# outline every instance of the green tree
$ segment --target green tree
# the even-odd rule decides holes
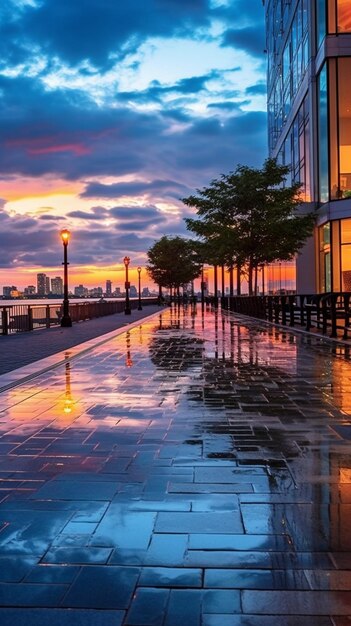
[[[148,263],[146,267],[148,273],[152,280],[161,287],[179,290],[179,287],[190,282],[200,275],[202,267],[202,262],[195,245],[193,241],[178,236],[174,237],[163,236],[147,251]]]
[[[304,244],[307,238],[312,234],[316,215],[314,211],[303,214],[300,209],[302,201],[300,193],[301,184],[297,183],[290,186],[286,184],[290,167],[278,164],[275,159],[266,159],[262,170],[240,165],[232,172],[212,181],[209,186],[197,191],[198,194],[182,199],[185,204],[196,209],[198,219],[186,218],[187,228],[211,246],[218,250],[228,266],[247,267],[250,294],[253,292],[253,276],[255,271],[262,263],[270,263],[277,260],[287,260],[293,258]]]

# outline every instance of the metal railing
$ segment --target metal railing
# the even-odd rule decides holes
[[[351,292],[333,292],[335,293],[262,296],[243,296],[223,297],[219,299],[222,310],[235,312],[290,327],[299,326],[307,330],[315,329],[326,335],[335,338],[342,334],[343,339],[347,339],[351,329]],[[215,304],[215,300],[211,304]]]
[[[20,332],[28,331],[60,325],[63,312],[63,305],[57,304],[35,305],[20,304],[0,306],[0,334],[7,335]],[[73,303],[69,305],[69,313],[73,323],[99,317],[123,312],[125,307],[125,303],[122,299],[117,301],[93,302]],[[147,298],[142,300],[142,305],[145,306],[152,304],[157,304],[157,298]],[[131,309],[138,309],[138,300],[130,300]]]

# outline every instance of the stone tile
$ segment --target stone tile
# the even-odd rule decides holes
[[[62,603],[63,607],[76,607],[100,609],[127,609],[131,600],[139,574],[139,569],[135,568],[117,567],[113,566],[105,567],[100,567],[93,566],[89,567],[84,567],[69,590]]]
[[[184,559],[188,543],[188,535],[184,534],[168,534],[153,534],[145,559],[145,564],[157,566],[179,566],[184,564]]]
[[[233,493],[238,494],[247,493],[253,493],[253,486],[248,482],[243,484],[234,482],[222,484],[216,483],[175,483],[171,482],[168,487],[168,493],[200,494],[205,493],[203,494]]]
[[[272,569],[272,555],[268,552],[221,551],[207,550],[203,551],[199,550],[189,550],[185,558],[185,565],[191,567],[225,568],[252,569]]]
[[[257,570],[251,569],[209,569],[205,571],[204,587],[212,588],[253,589],[263,589],[267,590],[288,589],[310,589],[307,579],[302,571],[286,570]]]
[[[211,589],[203,591],[202,612],[205,614],[228,614],[241,613],[241,609],[240,592],[235,590],[215,589]],[[202,619],[204,619],[203,615]]]
[[[0,608],[0,620],[1,626],[100,626],[122,626],[122,622],[124,614],[124,611],[92,610],[66,609],[8,609]]]
[[[82,548],[78,548],[74,547],[58,548],[53,548],[47,551],[42,560],[43,563],[52,564],[102,564],[107,563],[112,552],[112,549],[108,548],[96,548],[92,547]]]
[[[349,616],[351,613],[351,593],[343,591],[334,592],[318,591],[252,591],[244,590],[242,596],[243,613],[250,613],[266,615],[320,615],[328,616],[332,615]]]
[[[148,589],[138,588],[133,599],[133,602],[131,607],[127,614],[125,622],[126,625],[135,626],[142,626],[147,625],[158,626],[162,626],[165,612],[169,596],[169,591],[161,589]]]
[[[349,571],[342,570],[326,571],[304,570],[304,573],[309,583],[311,589],[320,591],[322,590],[351,591],[351,572]]]
[[[65,584],[72,583],[80,570],[79,566],[61,565],[63,566],[49,565],[44,565],[40,564],[33,568],[26,578],[26,582],[39,583],[60,583]]]
[[[143,550],[148,547],[155,523],[157,512],[130,511],[128,505],[113,503],[109,508],[93,536],[91,543],[94,546],[102,546],[129,549],[139,549]],[[170,513],[171,516],[178,515],[183,515],[183,513]]]
[[[156,532],[177,532],[192,533],[196,532],[203,533],[218,533],[219,529],[224,533],[229,532],[237,533],[243,531],[241,520],[239,514],[222,512],[214,513],[203,513],[199,512],[181,513],[158,513],[155,529]]]
[[[37,562],[38,558],[28,556],[28,557],[17,556],[13,554],[13,555],[6,557],[0,557],[0,582],[8,582],[12,583],[19,582],[30,572]]]
[[[107,501],[112,499],[117,490],[116,484],[113,482],[99,482],[89,481],[84,482],[80,481],[77,485],[75,482],[59,481],[54,480],[46,484],[30,497],[33,499],[48,500],[56,499],[59,500],[72,500],[76,501],[85,500],[89,501],[93,500],[98,501]]]
[[[166,617],[164,622],[164,626],[184,626],[184,624],[188,624],[192,626],[200,626],[201,614],[201,608],[203,596],[201,590],[172,590],[170,593],[170,597]]]
[[[67,586],[60,584],[38,584],[24,583],[20,584],[10,583],[0,583],[0,607],[55,607],[59,605],[67,590]]]
[[[223,614],[211,615],[203,615],[203,626],[313,626],[334,626],[329,618],[315,615],[306,617],[299,616],[297,617],[281,615],[277,616],[249,615],[227,615]],[[343,624],[339,626],[347,626]]]
[[[142,569],[141,575],[138,584],[143,587],[182,587],[189,588],[202,586],[202,569],[191,569],[156,567],[148,567]]]
[[[189,550],[196,550],[245,551],[280,551],[290,549],[289,538],[285,535],[272,535],[240,534],[219,534],[215,535],[207,534],[191,534],[189,537]]]

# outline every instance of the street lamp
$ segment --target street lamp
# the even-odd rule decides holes
[[[138,276],[138,310],[142,310],[141,299],[141,273],[142,269],[139,265],[137,268]]]
[[[64,288],[63,311],[63,315],[61,319],[61,327],[72,327],[72,321],[69,312],[68,286],[68,267],[67,252],[68,244],[70,236],[70,231],[65,229],[60,232],[61,238],[63,244],[64,252],[64,260],[62,264],[64,265]]]
[[[130,258],[126,255],[123,260],[125,267],[125,311],[124,311],[126,315],[130,315],[131,313],[130,303],[129,298],[129,294],[130,284],[128,280],[128,267],[130,262]]]

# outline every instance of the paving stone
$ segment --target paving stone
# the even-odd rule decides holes
[[[129,605],[139,574],[139,569],[135,568],[117,567],[113,566],[109,567],[100,567],[92,566],[83,568],[74,582],[61,605],[68,607],[76,607],[100,609],[127,609]]]
[[[169,596],[169,591],[161,589],[148,589],[138,588],[134,597],[133,604],[130,610],[128,611],[125,623],[132,626],[142,626],[147,625],[162,626],[165,612]]]
[[[218,533],[219,528],[223,532],[238,532],[242,531],[242,524],[239,514],[222,512],[216,513],[203,513],[199,512],[181,513],[158,513],[155,529],[156,532],[178,532],[190,533],[194,532],[207,533]]]
[[[323,615],[327,616],[332,615],[340,615],[349,616],[351,613],[351,596],[350,592],[340,591],[336,592],[316,591],[250,591],[244,590],[242,597],[243,612],[248,613],[276,615]]]
[[[158,567],[149,567],[147,568],[143,568],[138,583],[140,586],[147,587],[182,587],[189,588],[202,586],[202,569],[186,569]]]
[[[102,626],[121,626],[124,612],[120,611],[102,611],[71,609],[6,609],[0,608],[0,622],[2,626],[63,626]]]

